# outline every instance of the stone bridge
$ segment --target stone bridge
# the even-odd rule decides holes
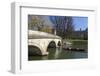
[[[48,50],[47,52],[48,47],[51,42],[55,42],[57,48],[58,46],[59,48],[59,44],[61,44],[61,37],[60,37],[56,35],[43,32],[38,31],[34,31],[30,30],[28,32],[28,46],[34,46],[38,48],[39,48],[40,52],[41,50],[41,55],[48,55]],[[34,50],[33,49],[33,51],[34,51]]]

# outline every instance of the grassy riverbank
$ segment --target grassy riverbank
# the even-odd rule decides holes
[[[86,50],[88,49],[88,40],[82,40],[76,39],[74,40],[70,39],[66,39],[65,41],[65,39],[62,41],[67,42],[73,43],[72,44],[72,48],[82,48]]]

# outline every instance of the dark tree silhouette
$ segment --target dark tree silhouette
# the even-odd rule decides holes
[[[49,17],[51,21],[54,25],[54,27],[57,33],[57,35],[61,36],[63,38],[69,38],[74,30],[73,21],[72,17],[68,16],[51,16]]]
[[[65,31],[65,35],[68,37],[66,38],[72,38],[72,37],[74,30],[73,21],[72,17],[67,17],[67,25],[66,23],[67,27]]]
[[[88,28],[86,28],[84,32],[84,40],[88,40]]]

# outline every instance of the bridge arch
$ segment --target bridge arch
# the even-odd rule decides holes
[[[29,29],[28,39],[29,37],[28,41],[28,45],[33,45],[37,47],[41,50],[43,56],[44,55],[48,55],[47,48],[48,50],[48,47],[51,43],[54,44],[56,48],[57,47],[61,46],[61,37],[60,37],[56,35],[51,34],[43,32],[36,31],[30,30]],[[57,45],[55,45],[55,44],[56,44]]]
[[[47,45],[46,48],[46,50],[47,52],[49,47],[54,48],[59,47],[63,44],[61,44],[61,40],[57,39],[52,39],[54,40],[50,40]]]
[[[42,53],[39,47],[32,45],[28,45],[28,56],[37,55],[42,55]]]
[[[49,53],[45,52],[44,48],[42,46],[41,47],[39,43],[32,42],[32,40],[30,40],[28,44],[28,46],[32,46],[38,49],[38,51],[39,49],[41,53],[38,54],[41,55],[45,55]]]
[[[38,48],[39,49],[41,53],[38,52],[40,56],[41,55],[48,55],[49,51],[48,53],[48,47],[56,47],[54,48],[62,46],[61,45],[61,39],[40,39],[42,40],[38,39],[30,39],[28,45],[32,46],[31,45],[35,48],[36,50]],[[34,47],[34,46],[35,46],[36,47]]]
[[[61,47],[60,46],[62,45],[61,41],[58,41],[57,46]]]
[[[55,47],[56,49],[56,42],[52,40],[52,41],[49,42],[47,46],[47,48],[51,47],[51,48]]]

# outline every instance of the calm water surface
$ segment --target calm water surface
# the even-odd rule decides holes
[[[66,50],[59,48],[48,48],[48,50],[49,54],[46,56],[30,56],[27,58],[31,61],[32,60],[48,60],[61,59],[74,59],[83,58],[87,58],[88,56],[88,55],[87,51],[72,51]]]

